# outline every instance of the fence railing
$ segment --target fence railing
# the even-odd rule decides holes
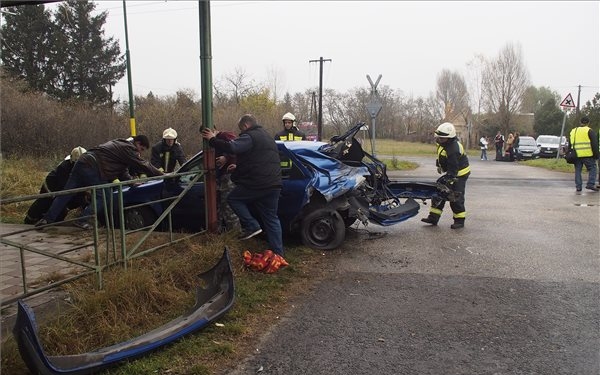
[[[0,243],[5,245],[3,251],[18,251],[19,267],[11,266],[20,270],[20,291],[7,296],[2,296],[0,306],[8,305],[20,299],[29,297],[49,290],[88,275],[95,275],[98,289],[103,289],[103,272],[106,268],[120,264],[126,269],[130,260],[187,239],[204,232],[204,230],[187,234],[175,233],[173,229],[172,210],[204,175],[202,171],[195,171],[107,184],[48,193],[25,196],[0,200],[0,205],[5,207],[12,204],[19,204],[37,199],[84,192],[91,192],[90,214],[53,223],[0,234]],[[139,185],[155,180],[174,179],[186,175],[190,176],[181,192],[177,195],[166,197],[159,196],[151,200],[129,205],[124,202],[124,190],[131,185]],[[126,219],[128,210],[134,210],[157,204],[161,205],[162,212],[151,225],[129,228]],[[49,240],[62,237],[48,228],[54,228],[58,231],[78,220],[85,220],[92,224],[91,238],[88,232],[78,232],[79,236],[71,244]],[[167,236],[163,243],[158,239],[158,245],[144,247],[149,237],[159,230]],[[43,267],[33,267],[34,258],[36,263],[51,264]],[[38,237],[31,243],[31,232],[38,233]],[[166,236],[153,236],[155,244],[157,239]],[[136,233],[138,238],[128,241]],[[131,187],[128,194],[135,193]]]

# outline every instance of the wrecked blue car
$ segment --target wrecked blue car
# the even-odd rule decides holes
[[[295,141],[291,142],[277,142],[281,160],[287,162],[282,164],[283,185],[279,202],[279,216],[284,234],[299,237],[305,245],[315,249],[326,250],[337,248],[344,240],[347,228],[353,225],[373,223],[384,226],[396,224],[416,215],[421,207],[415,199],[430,199],[437,191],[435,184],[391,183],[387,177],[385,164],[363,150],[354,136],[365,124],[359,123],[344,134],[334,137],[328,142]],[[123,194],[125,226],[129,229],[136,229],[152,225],[172,202],[172,198],[178,196],[185,189],[189,189],[172,210],[170,225],[176,230],[199,231],[205,228],[204,195],[204,184],[201,178],[190,186],[195,176],[202,172],[204,155],[201,150],[177,171],[187,175],[148,182],[138,187],[124,188]]]

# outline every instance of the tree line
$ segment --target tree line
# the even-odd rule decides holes
[[[54,12],[49,12],[41,5],[10,7],[2,27],[1,115],[2,149],[3,154],[62,155],[77,144],[88,148],[110,139],[129,136],[129,103],[113,101],[111,87],[125,75],[125,63],[117,42],[103,33],[107,12],[94,15],[94,2],[70,0],[60,4]],[[520,45],[509,43],[494,57],[475,56],[468,64],[469,78],[456,71],[444,70],[438,74],[435,90],[428,97],[415,97],[385,85],[377,90],[382,109],[377,118],[376,137],[425,142],[432,142],[432,132],[439,123],[446,121],[465,124],[468,133],[461,136],[474,140],[482,135],[493,136],[497,131],[560,135],[564,112],[559,108],[560,96],[549,88],[531,86]],[[213,118],[218,129],[236,131],[235,124],[241,113],[253,113],[271,133],[281,130],[281,116],[288,111],[295,114],[299,123],[313,123],[306,131],[316,133],[317,109],[315,103],[316,87],[295,93],[286,93],[279,99],[276,78],[267,83],[257,82],[241,67],[213,81]],[[159,141],[164,128],[174,127],[180,135],[180,141],[189,154],[201,149],[201,139],[198,132],[201,117],[201,100],[193,90],[181,90],[172,95],[158,97],[151,92],[134,97],[137,133],[148,135],[151,141]],[[361,120],[369,123],[365,105],[371,100],[371,91],[364,87],[358,87],[344,92],[326,88],[323,95],[323,139],[342,133]],[[590,117],[592,126],[597,129],[600,122],[600,92],[593,99],[585,103],[578,114],[570,113],[565,133],[584,115]],[[522,121],[524,113],[533,115],[533,129]]]

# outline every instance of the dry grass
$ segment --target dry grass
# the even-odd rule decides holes
[[[244,248],[230,235],[210,235],[200,236],[133,261],[127,271],[117,267],[104,273],[105,288],[97,292],[93,278],[66,285],[65,292],[70,298],[71,304],[54,313],[54,317],[38,316],[40,323],[40,335],[48,355],[62,355],[86,352],[124,341],[142,334],[177,317],[193,305],[193,288],[196,275],[210,268],[220,257],[225,246],[230,246],[236,291],[236,305],[219,321],[224,327],[211,326],[176,343],[138,360],[110,370],[109,374],[140,374],[155,373],[194,374],[217,374],[225,368],[231,368],[248,353],[248,349],[258,338],[264,327],[273,324],[274,317],[285,313],[290,307],[291,301],[309,291],[308,286],[322,277],[329,266],[327,258],[336,252],[322,254],[303,247],[287,247],[286,257],[291,265],[272,276],[244,270],[241,254]],[[17,352],[14,341],[10,338],[2,347],[2,372],[18,375],[28,373]],[[264,244],[259,240],[252,239],[243,243],[252,251],[262,251]]]

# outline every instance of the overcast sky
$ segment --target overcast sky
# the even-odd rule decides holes
[[[550,87],[563,97],[570,93],[577,100],[578,85],[582,85],[581,96],[582,105],[600,90],[600,1],[463,2],[401,1],[211,1],[213,82],[240,68],[257,83],[266,83],[270,77],[277,77],[277,94],[301,92],[319,85],[319,65],[308,60],[332,59],[323,65],[324,87],[343,91],[358,87],[370,88],[366,75],[370,75],[374,82],[381,73],[380,87],[386,85],[407,95],[426,96],[435,91],[437,75],[444,69],[461,72],[469,80],[467,64],[478,54],[490,59],[495,57],[507,43],[520,44],[532,85]],[[150,91],[157,95],[171,95],[182,89],[191,89],[200,94],[200,79],[198,9],[198,1],[126,1],[134,94],[145,95]],[[107,10],[109,14],[105,29],[106,34],[120,41],[122,52],[126,52],[122,1],[96,1],[97,10]],[[125,76],[115,89],[116,96],[123,100],[128,100],[127,81]]]

